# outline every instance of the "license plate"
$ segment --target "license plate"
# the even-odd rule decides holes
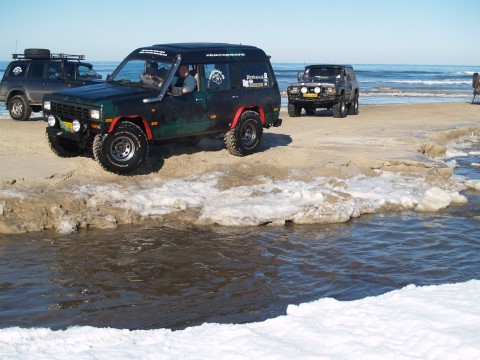
[[[314,98],[318,97],[318,94],[314,93],[306,93],[302,95],[305,97],[310,98]]]
[[[62,125],[61,127],[65,130],[70,131],[68,132],[73,132],[73,126],[71,122],[68,122],[62,121]]]

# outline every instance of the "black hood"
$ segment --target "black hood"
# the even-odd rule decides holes
[[[104,82],[96,85],[90,85],[68,89],[57,92],[49,95],[48,98],[59,97],[65,100],[75,101],[75,98],[82,99],[82,102],[98,103],[97,102],[109,101],[126,97],[130,98],[135,97],[144,97],[146,98],[156,96],[156,91],[139,86],[138,87],[132,86],[119,85],[114,83],[108,83]]]

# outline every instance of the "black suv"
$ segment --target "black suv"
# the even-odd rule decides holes
[[[264,128],[282,125],[279,117],[281,100],[278,85],[268,57],[261,49],[252,46],[210,43],[179,43],[142,47],[129,54],[103,84],[83,87],[46,95],[43,102],[44,118],[48,121],[47,136],[52,151],[62,157],[75,156],[93,149],[93,156],[105,170],[120,174],[127,174],[138,168],[146,159],[150,142],[170,142],[185,138],[215,137],[222,134],[229,153],[239,156],[244,156],[255,152],[260,145]]]
[[[53,54],[47,49],[25,49],[24,54],[13,54],[13,60],[8,66],[0,83],[0,101],[5,102],[12,119],[25,121],[29,119],[32,111],[37,112],[42,111],[42,99],[44,94],[61,90],[65,88],[80,86],[99,82],[101,78],[93,69],[91,64],[80,61],[84,59],[84,55]]]
[[[300,116],[303,107],[307,115],[313,115],[316,108],[322,108],[333,109],[333,114],[335,118],[345,118],[347,114],[355,115],[359,113],[359,89],[357,80],[352,66],[348,65],[310,65],[305,67],[305,72],[298,74],[298,82],[290,85],[287,90],[288,96],[288,112],[289,116],[294,117]]]

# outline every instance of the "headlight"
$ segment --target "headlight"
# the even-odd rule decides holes
[[[47,121],[49,126],[54,127],[56,124],[56,120],[54,116],[53,115],[49,115]]]
[[[43,104],[43,108],[46,110],[51,110],[51,102],[49,101],[44,101]]]
[[[314,88],[314,92],[317,94],[319,94],[321,90],[321,88],[317,86],[317,87]]]
[[[81,128],[81,125],[79,121],[77,120],[73,120],[72,123],[72,127],[74,131],[74,132],[78,132]]]
[[[91,109],[93,110],[90,110],[90,118],[92,119],[99,120],[100,118],[100,111],[95,109]]]
[[[303,94],[307,93],[308,90],[307,87],[303,87],[302,86],[301,91]]]

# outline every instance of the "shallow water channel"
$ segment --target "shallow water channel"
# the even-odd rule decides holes
[[[284,314],[287,306],[326,297],[349,300],[378,295],[410,284],[421,285],[461,282],[479,278],[480,270],[480,193],[467,191],[468,205],[450,207],[437,213],[422,213],[406,212],[369,215],[354,219],[345,224],[274,227],[193,227],[189,226],[167,227],[162,226],[124,227],[113,230],[90,230],[68,235],[48,232],[19,235],[0,235],[0,327],[45,327],[63,329],[75,325],[137,329],[169,328],[178,329],[207,322],[236,323],[259,321]],[[460,168],[464,175],[471,175],[472,169]],[[476,159],[462,159],[466,164]]]

